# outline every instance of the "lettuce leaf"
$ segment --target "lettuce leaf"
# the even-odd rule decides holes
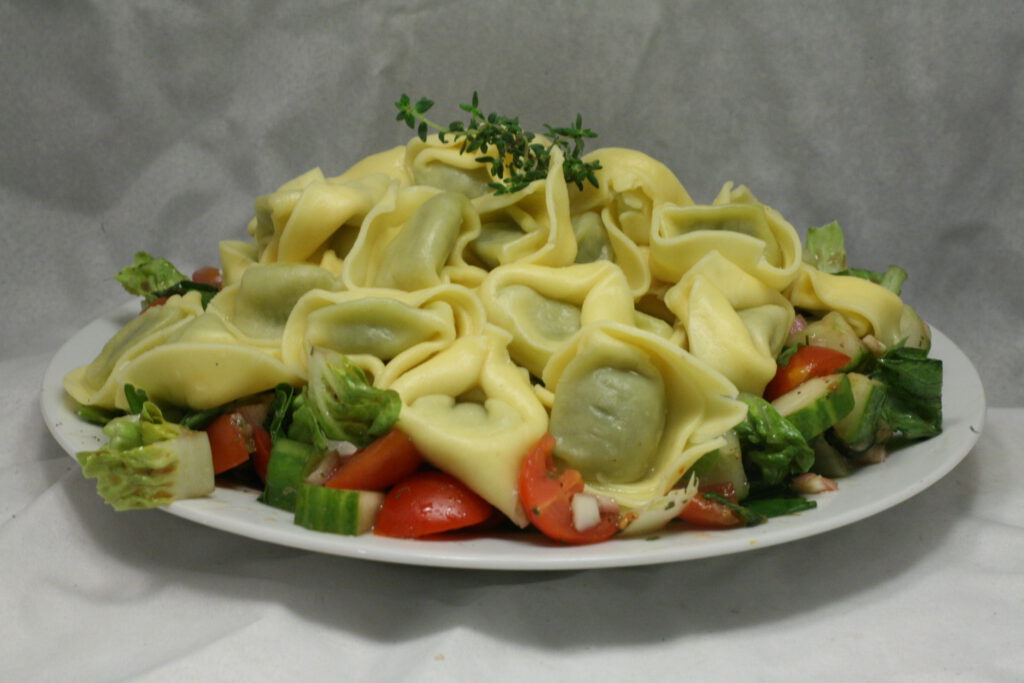
[[[219,291],[216,286],[192,281],[178,270],[175,266],[166,259],[153,257],[144,251],[135,253],[133,264],[122,269],[115,277],[129,294],[142,296],[144,307],[161,298],[176,295],[182,295],[190,291],[199,291],[201,300],[201,305],[205,309],[209,302]]]
[[[907,278],[907,272],[898,266],[891,265],[882,273],[856,268],[852,268],[847,265],[844,234],[838,222],[834,221],[824,226],[809,229],[805,238],[803,260],[825,273],[858,277],[876,283],[899,295],[903,284]]]
[[[122,269],[115,277],[130,294],[143,296],[145,304],[151,303],[161,296],[160,292],[176,285],[187,278],[175,266],[165,259],[161,258],[155,258],[147,253],[140,251],[135,254],[133,264]]]
[[[748,475],[752,483],[770,486],[780,484],[792,476],[807,472],[814,463],[814,451],[796,427],[782,416],[764,399],[750,394],[742,393],[738,397],[748,405],[747,417],[735,428],[739,437]]]
[[[838,273],[847,269],[846,255],[843,232],[838,223],[834,221],[824,226],[808,229],[805,239],[805,244],[803,254],[803,260],[823,272],[833,274]]]
[[[317,349],[311,354],[309,364],[309,383],[292,402],[294,408],[288,433],[289,438],[311,444],[321,450],[326,450],[329,440],[348,441],[362,448],[386,433],[397,420],[401,406],[399,395],[394,390],[382,390],[372,386],[361,369],[340,353]]]
[[[206,434],[165,421],[158,406],[146,400],[138,415],[126,415],[112,419],[102,429],[110,441],[98,450],[80,452],[75,455],[86,477],[97,479],[97,492],[116,510],[142,509],[165,505],[177,500],[207,495],[214,490],[214,477],[211,451]]]
[[[888,388],[887,399],[882,411],[881,419],[892,429],[895,438],[909,441],[938,435],[942,429],[942,397],[943,365],[940,359],[928,358],[926,350],[907,347],[898,347],[889,351],[876,361],[876,365],[870,376],[883,382]]]

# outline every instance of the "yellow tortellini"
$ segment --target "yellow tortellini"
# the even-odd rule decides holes
[[[664,301],[685,330],[689,351],[725,375],[742,391],[760,395],[777,370],[776,359],[786,339],[795,315],[793,307],[786,298],[715,251],[708,254],[665,293]]]
[[[238,283],[225,288],[211,301],[208,310],[216,313],[237,330],[240,336],[251,338],[256,343],[278,343],[295,303],[308,292],[315,289],[332,291],[341,289],[342,285],[331,272],[323,268],[308,264],[276,263],[252,266],[246,270]]]
[[[779,292],[792,282],[801,263],[802,250],[799,236],[794,228],[775,210],[758,202],[746,188],[733,189],[728,182],[712,205],[691,205],[663,204],[653,217],[650,256],[653,276],[665,282],[676,282],[709,252],[717,251],[748,273]]]
[[[493,326],[482,334],[462,337],[446,349],[404,374],[386,387],[398,391],[403,403],[398,423],[432,464],[458,478],[520,526],[526,526],[526,517],[516,492],[521,459],[548,429],[547,412],[532,390],[528,374],[511,361],[506,350],[508,335]]]
[[[663,338],[620,323],[600,322],[587,325],[553,356],[545,369],[543,380],[554,395],[549,428],[556,439],[555,456],[583,474],[591,490],[615,498],[620,504],[636,507],[665,494],[700,456],[722,445],[721,435],[745,417],[745,405],[735,400],[737,389],[720,373]]]
[[[308,356],[313,348],[329,349],[347,355],[379,385],[385,385],[435,353],[447,347],[458,338],[482,333],[486,323],[486,316],[479,298],[470,290],[462,286],[449,284],[412,292],[390,289],[370,289],[336,292],[316,290],[304,295],[295,306],[283,334],[282,347],[283,358],[297,373],[306,374]]]
[[[549,357],[584,325],[595,321],[608,320],[630,324],[635,320],[633,300],[623,273],[609,261],[600,262],[556,268],[529,264],[502,266],[491,272],[479,289],[479,295],[485,307],[489,320],[513,334],[509,349],[512,359],[539,378]]]
[[[119,381],[118,372],[123,366],[144,353],[165,343],[177,328],[203,314],[199,292],[190,292],[183,296],[171,297],[164,305],[150,308],[127,323],[106,343],[100,353],[89,365],[78,367],[66,375],[63,380],[63,387],[72,398],[81,404],[114,407],[115,402],[121,399],[123,382]]]
[[[836,311],[843,315],[860,337],[871,334],[888,347],[894,346],[906,336],[900,329],[905,307],[899,296],[882,286],[858,277],[825,273],[805,263],[800,269],[796,279],[786,294],[794,306],[817,313]]]
[[[760,394],[774,373],[797,309],[817,314],[838,310],[860,336],[872,335],[889,347],[909,337],[914,345],[927,345],[927,328],[896,295],[866,280],[822,272],[803,262],[800,237],[780,213],[730,181],[709,204],[696,204],[672,170],[642,151],[611,147],[590,152],[583,161],[598,162],[597,185],[566,183],[561,148],[552,147],[547,175],[514,192],[496,193],[490,164],[461,151],[461,142],[431,136],[366,157],[332,178],[316,167],[255,200],[248,240],[225,240],[219,248],[224,287],[203,309],[197,292],[175,297],[126,323],[92,363],[68,373],[63,384],[80,404],[124,408],[124,384],[135,384],[156,400],[199,409],[211,408],[289,383],[298,388],[310,380],[309,356],[320,348],[344,354],[379,388],[398,391],[402,405],[398,422],[431,464],[456,476],[519,525],[527,524],[515,483],[523,457],[546,431],[556,436],[556,460],[583,473],[588,491],[612,498],[626,509],[641,509],[671,490],[699,457],[717,448],[747,412],[738,392]]]
[[[514,193],[482,195],[472,200],[475,209],[479,215],[481,227],[479,235],[470,242],[467,258],[488,270],[498,266],[514,263],[528,263],[550,266],[565,266],[574,263],[577,250],[570,209],[569,190],[562,172],[563,156],[556,147],[552,152],[552,162],[546,179],[534,181],[526,188]]]
[[[476,160],[477,155],[460,153],[463,142],[453,139],[443,142],[435,135],[423,140],[415,138],[405,147],[405,163],[413,184],[431,186],[447,191],[457,192],[471,199],[493,192],[489,184],[494,180],[487,165]]]
[[[480,234],[480,219],[464,195],[419,185],[406,188],[391,187],[385,197],[368,215],[350,254],[351,264],[343,270],[343,278],[348,288],[381,287],[411,291],[430,287],[447,282],[474,285],[482,279],[484,272],[480,269],[466,264],[461,257],[466,245]]]
[[[587,155],[584,160],[588,162],[599,162],[602,168],[595,173],[599,183],[598,188],[588,184],[573,198],[573,215],[594,210],[601,212],[606,224],[620,231],[634,243],[645,247],[650,241],[653,216],[656,210],[666,203],[679,206],[692,205],[693,201],[681,182],[663,163],[638,150],[619,148],[602,148]]]

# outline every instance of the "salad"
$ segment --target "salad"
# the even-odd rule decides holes
[[[517,119],[481,112],[475,93],[464,120],[441,126],[425,117],[433,102],[400,98],[397,117],[418,133],[410,142],[365,158],[334,178],[315,168],[256,199],[247,239],[221,242],[219,264],[186,275],[164,259],[141,253],[117,277],[129,292],[143,297],[143,311],[115,334],[91,363],[68,372],[62,383],[84,419],[103,425],[106,445],[76,456],[102,496],[117,510],[147,508],[209,494],[229,477],[258,484],[262,503],[294,512],[295,523],[317,531],[412,538],[530,528],[559,543],[580,544],[654,533],[669,524],[708,529],[750,525],[815,507],[808,495],[834,490],[860,467],[875,465],[903,445],[941,433],[942,362],[929,357],[930,328],[899,295],[907,273],[893,265],[882,274],[849,267],[839,224],[807,229],[804,240],[782,214],[730,181],[709,204],[697,204],[667,166],[641,151],[619,148],[583,149],[594,134],[581,123],[536,135],[522,129]]]

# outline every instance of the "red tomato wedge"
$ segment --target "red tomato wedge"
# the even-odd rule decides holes
[[[387,493],[375,521],[374,533],[381,536],[404,538],[417,538],[478,525],[490,519],[494,508],[486,501],[454,477],[440,471],[422,471],[414,474],[402,480]]]
[[[386,490],[415,472],[423,462],[423,458],[409,437],[397,428],[392,428],[389,432],[346,459],[323,485],[331,488],[382,491]]]
[[[688,501],[678,516],[682,520],[698,526],[717,528],[725,528],[742,525],[742,521],[730,508],[719,502],[705,498],[702,493],[709,492],[714,492],[733,502],[738,502],[732,482],[725,483],[701,487],[700,492]]]
[[[254,449],[250,454],[250,461],[253,467],[261,481],[266,482],[267,470],[272,449],[272,439],[269,431],[260,425],[252,425],[252,438]]]
[[[189,279],[193,282],[213,286],[220,290],[222,284],[222,277],[221,273],[216,267],[210,266],[206,266],[195,270]]]
[[[521,501],[530,522],[545,535],[555,540],[570,544],[583,544],[599,542],[608,539],[618,531],[618,514],[613,512],[603,512],[598,523],[584,530],[576,529],[573,522],[572,503],[573,496],[584,491],[584,479],[578,470],[568,469],[558,472],[553,457],[555,438],[549,433],[544,435],[526,456],[520,470],[518,487]]]
[[[250,445],[251,432],[250,427],[243,417],[236,412],[222,414],[212,421],[206,429],[213,457],[214,473],[219,474],[235,467],[248,461],[251,450]]]
[[[164,305],[168,301],[169,297],[165,295],[164,297],[160,297],[145,305],[140,313],[150,309],[156,307]]]
[[[844,353],[825,347],[808,345],[799,347],[784,367],[780,366],[776,374],[766,387],[764,394],[765,400],[771,401],[791,391],[807,380],[835,373],[850,363],[851,358]]]

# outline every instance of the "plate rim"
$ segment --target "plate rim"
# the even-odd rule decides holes
[[[587,546],[560,546],[530,532],[431,541],[384,538],[370,534],[352,537],[312,531],[293,524],[293,514],[257,503],[255,489],[218,487],[212,496],[175,502],[159,509],[198,524],[251,539],[323,554],[398,564],[461,569],[508,570],[579,570],[659,564],[722,556],[764,548],[815,536],[869,518],[914,496],[938,482],[967,456],[982,433],[987,402],[977,369],[963,351],[943,333],[932,326],[932,356],[944,361],[943,403],[944,433],[894,453],[884,462],[840,480],[840,491],[816,496],[820,507],[797,515],[774,518],[764,525],[728,530],[665,530],[647,537],[622,538]],[[71,400],[63,390],[62,380],[67,371],[91,361],[114,332],[139,309],[133,300],[92,320],[68,338],[47,364],[40,395],[40,408],[49,433],[70,456],[103,442],[99,427],[83,423],[73,413]],[[855,491],[866,487],[865,473],[876,479],[887,473],[886,466],[894,473],[906,473],[907,481],[863,505],[828,511],[852,483]],[[902,459],[937,458],[932,466],[894,467]],[[950,385],[950,368],[955,370],[956,387]],[[937,456],[924,454],[944,445]]]

